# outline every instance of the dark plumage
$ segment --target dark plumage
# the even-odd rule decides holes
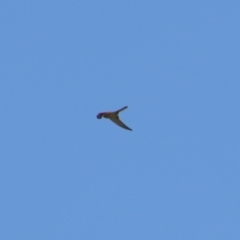
[[[132,129],[125,125],[120,119],[118,115],[119,113],[129,107],[126,106],[116,111],[112,112],[102,112],[97,115],[97,118],[100,119],[103,117],[106,118],[110,119],[112,121],[119,126],[125,129],[132,131]]]

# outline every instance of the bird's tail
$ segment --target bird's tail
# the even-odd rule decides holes
[[[127,108],[129,107],[127,106],[124,107],[116,111],[117,114],[126,109]]]

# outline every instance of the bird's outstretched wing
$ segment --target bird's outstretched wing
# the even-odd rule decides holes
[[[118,116],[119,115],[116,115],[110,118],[109,119],[119,126],[125,129],[132,131],[132,129],[127,126],[122,122]]]
[[[128,108],[128,106],[126,106],[114,112],[118,114],[119,113],[124,110]]]

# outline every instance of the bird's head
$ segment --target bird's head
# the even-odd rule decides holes
[[[102,114],[100,112],[97,116],[98,119],[101,119],[102,118]]]

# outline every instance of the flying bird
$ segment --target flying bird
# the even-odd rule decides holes
[[[116,111],[108,112],[102,112],[97,115],[97,118],[100,119],[103,117],[106,118],[110,119],[112,121],[119,126],[125,129],[132,131],[132,129],[125,125],[120,119],[118,115],[119,115],[119,113],[129,107],[126,106]]]

